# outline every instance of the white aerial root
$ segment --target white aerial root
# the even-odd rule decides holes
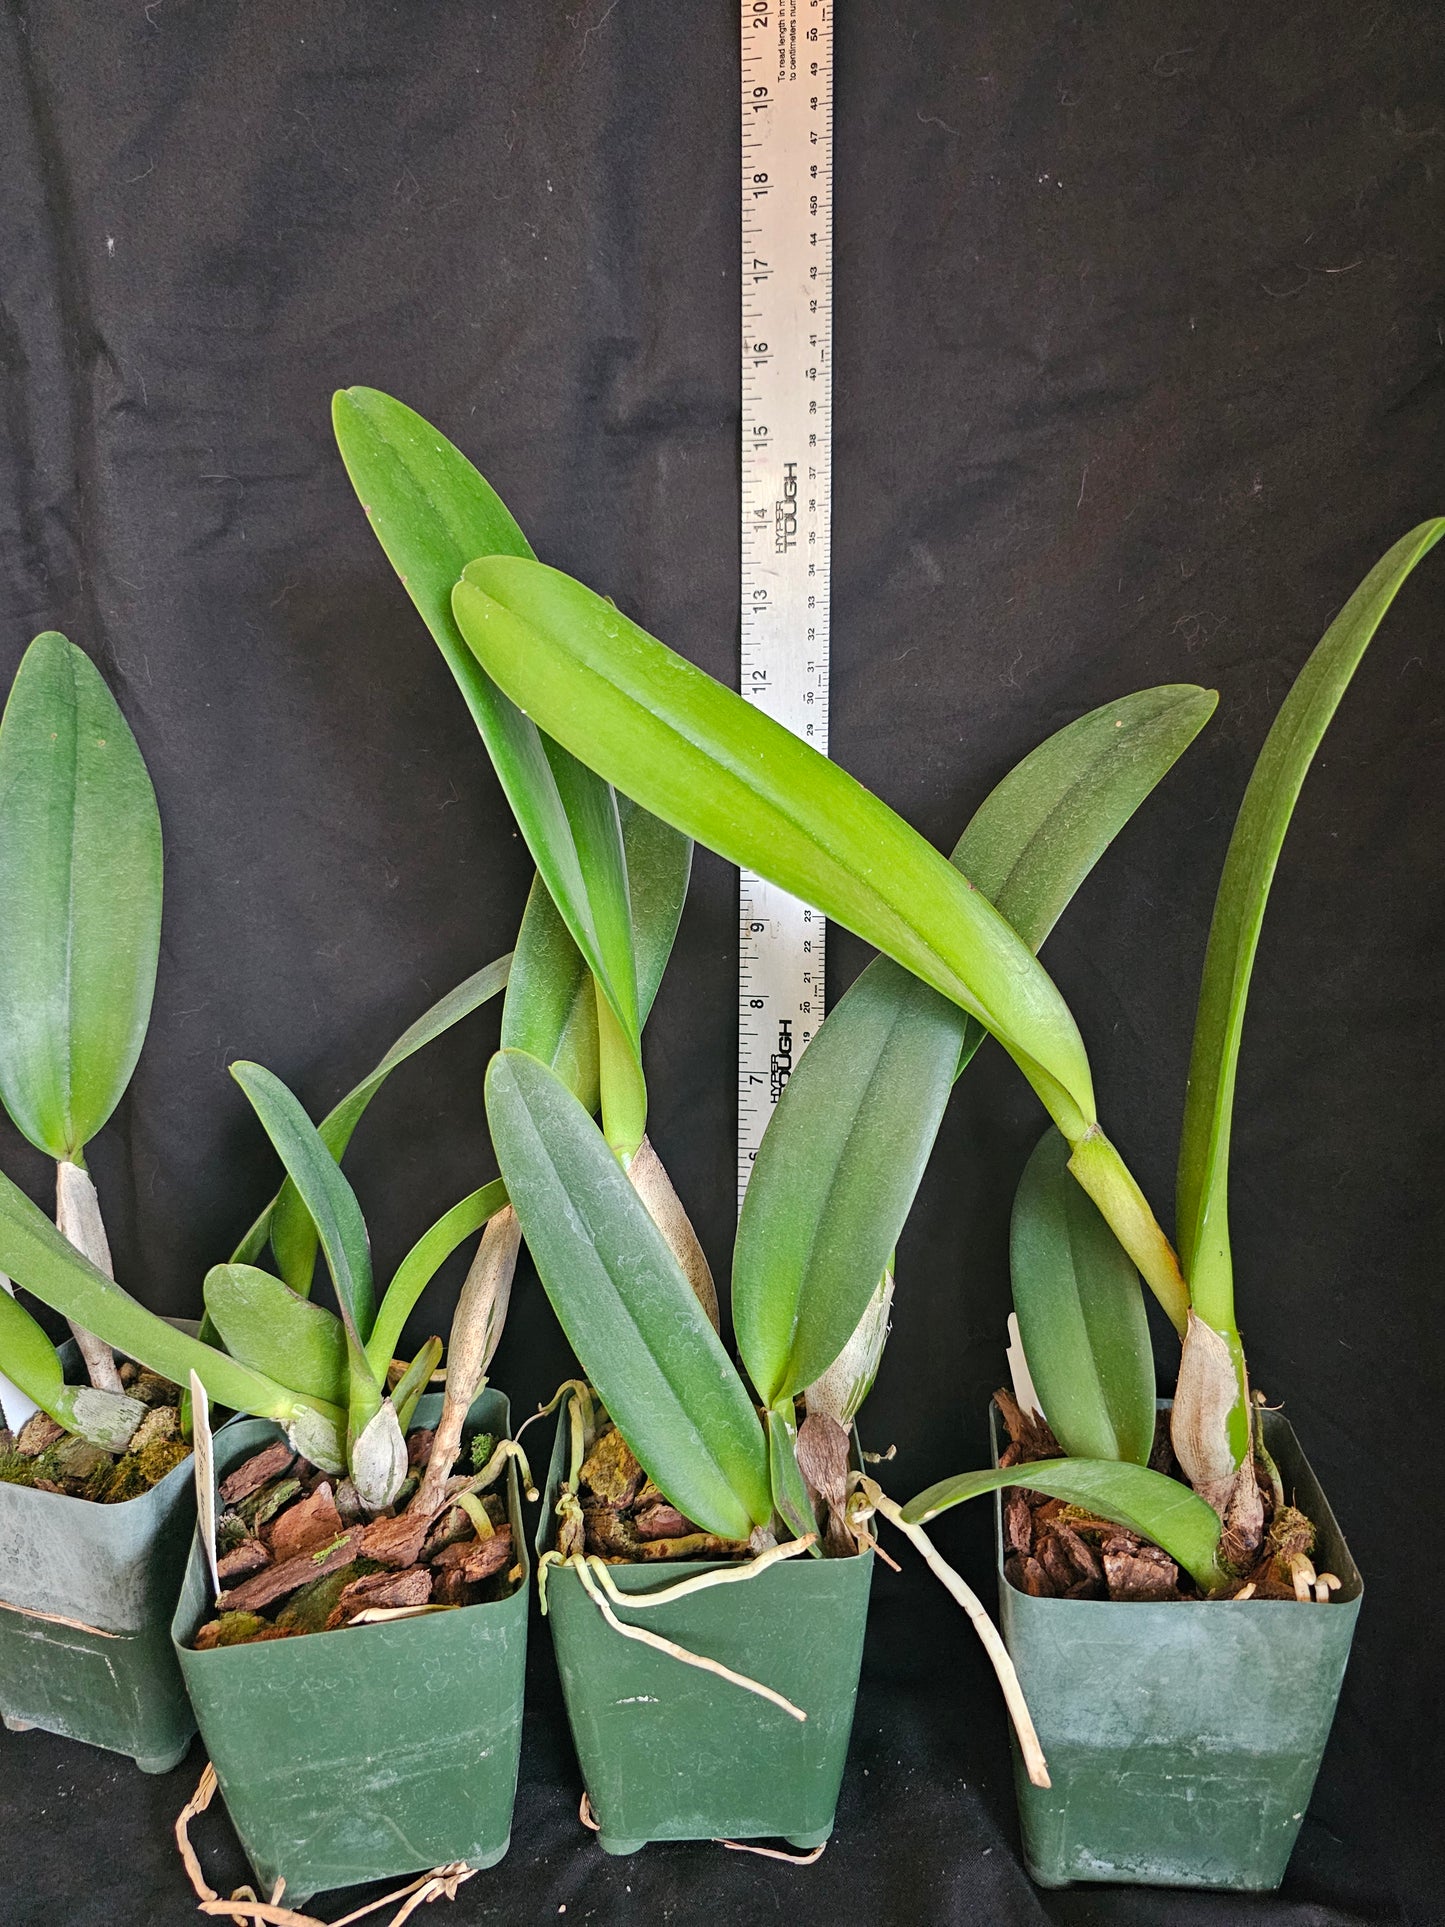
[[[581,1584],[608,1624],[622,1636],[653,1648],[684,1664],[708,1672],[774,1704],[800,1723],[807,1719],[806,1713],[774,1690],[733,1670],[710,1658],[693,1653],[677,1644],[643,1628],[627,1625],[617,1617],[583,1556],[575,1555],[564,1564],[577,1572]],[[726,1574],[697,1576],[715,1583],[720,1580],[752,1578],[772,1555],[766,1554],[750,1567]],[[602,1560],[593,1559],[590,1565],[605,1573]],[[639,1603],[634,1597],[624,1596],[628,1605]]]
[[[722,1585],[744,1582],[757,1578],[770,1567],[792,1558],[809,1549],[816,1542],[817,1534],[812,1533],[769,1549],[750,1562],[714,1572],[695,1575],[655,1592],[640,1594],[627,1593],[617,1587],[607,1564],[594,1556],[591,1562],[605,1591],[613,1602],[636,1610],[669,1603],[688,1595]]]
[[[1314,1603],[1317,1575],[1310,1559],[1304,1553],[1294,1553],[1289,1559],[1288,1563],[1296,1599],[1304,1603]]]
[[[810,1866],[821,1858],[826,1848],[826,1842],[806,1853],[790,1853],[777,1849],[762,1847],[752,1843],[735,1841],[727,1838],[718,1838],[713,1842],[733,1851],[746,1852],[798,1866]],[[584,1789],[579,1806],[579,1820],[590,1832],[599,1833],[601,1829],[593,1811],[588,1794]]]
[[[533,1504],[540,1497],[534,1483],[527,1456],[515,1439],[501,1439],[483,1468],[472,1477],[467,1486],[467,1493],[483,1490],[495,1482],[509,1459],[516,1461],[525,1497]]]
[[[539,1420],[554,1413],[564,1398],[571,1394],[575,1405],[579,1397],[587,1397],[590,1405],[590,1388],[582,1379],[570,1379],[563,1382],[550,1400],[540,1406],[516,1429],[515,1438],[518,1442],[527,1429]]]
[[[936,1550],[924,1530],[904,1520],[901,1508],[872,1480],[861,1474],[854,1474],[854,1493],[865,1502],[854,1511],[881,1514],[911,1541],[940,1582],[970,1618],[996,1672],[1017,1737],[1029,1779],[1036,1786],[1047,1789],[1051,1784],[1045,1758],[1014,1665],[1001,1637],[976,1595]]]
[[[282,1903],[286,1881],[279,1878],[269,1901],[259,1900],[249,1885],[240,1888],[228,1899],[207,1884],[189,1837],[189,1823],[209,1807],[219,1787],[214,1768],[208,1761],[196,1789],[175,1823],[174,1834],[185,1871],[197,1898],[199,1912],[210,1917],[228,1918],[241,1927],[256,1923],[269,1927],[328,1927],[318,1917],[288,1908]],[[391,1920],[388,1927],[402,1927],[422,1905],[441,1898],[455,1900],[458,1888],[476,1872],[464,1862],[455,1862],[437,1868],[340,1918],[329,1927],[346,1927],[400,1900],[404,1903]]]
[[[791,1853],[779,1849],[760,1846],[753,1843],[736,1841],[726,1838],[718,1838],[715,1843],[733,1851],[744,1852],[779,1861],[795,1866],[806,1867],[816,1863],[826,1851],[827,1841],[805,1853]]]

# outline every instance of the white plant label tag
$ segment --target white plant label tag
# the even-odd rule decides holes
[[[1008,1345],[1006,1356],[1015,1400],[1023,1413],[1035,1412],[1046,1418],[1033,1383],[1023,1347],[1016,1313],[1010,1312],[1007,1323]]]
[[[205,1551],[212,1583],[213,1598],[221,1592],[216,1548],[216,1487],[213,1442],[209,1416],[209,1404],[206,1389],[193,1369],[190,1373],[193,1443],[198,1526]]]

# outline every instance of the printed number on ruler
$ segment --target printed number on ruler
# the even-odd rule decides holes
[[[745,697],[826,754],[828,734],[831,465],[832,128],[832,5],[820,0],[742,0],[742,526],[741,687]],[[740,928],[738,1196],[740,1202],[764,1130],[794,1064],[823,1017],[825,926],[822,916],[745,870],[740,887]]]

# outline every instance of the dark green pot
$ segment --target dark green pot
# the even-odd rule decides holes
[[[459,1860],[480,1869],[497,1863],[508,1849],[517,1777],[523,1704],[529,1573],[514,1466],[508,1469],[508,1507],[523,1580],[505,1601],[334,1632],[195,1653],[188,1644],[213,1607],[202,1548],[194,1542],[172,1628],[177,1654],[222,1795],[264,1896],[284,1876],[286,1905],[299,1906],[318,1891],[414,1873]],[[234,1422],[216,1437],[217,1478],[278,1436],[275,1425],[250,1419]],[[497,1391],[486,1391],[471,1407],[465,1432],[509,1433],[509,1404]],[[430,1394],[418,1403],[414,1424],[434,1424],[442,1400]]]
[[[1015,1752],[1015,1774],[1026,1863],[1032,1878],[1045,1888],[1098,1881],[1253,1891],[1273,1890],[1284,1875],[1328,1738],[1359,1610],[1363,1585],[1336,1521],[1287,1421],[1266,1412],[1265,1437],[1287,1492],[1319,1529],[1316,1568],[1338,1575],[1343,1586],[1328,1605],[1256,1600],[1147,1604],[1041,1599],[1022,1594],[1003,1578],[1002,1497],[996,1500],[1001,1624],[1046,1756],[1053,1786],[1046,1790],[1031,1786]]]
[[[131,1756],[142,1771],[160,1774],[179,1763],[196,1728],[170,1642],[169,1624],[195,1519],[193,1461],[188,1457],[148,1493],[113,1506],[0,1482],[0,1713],[11,1731],[38,1728]],[[72,1341],[60,1353],[71,1378],[80,1364]]]
[[[551,1566],[545,1575],[548,1616],[576,1752],[604,1851],[622,1855],[659,1840],[780,1837],[803,1851],[821,1845],[831,1834],[853,1719],[872,1570],[872,1553],[849,1559],[796,1558],[742,1584],[712,1588],[655,1610],[619,1616],[775,1689],[808,1714],[804,1723],[750,1692],[617,1634],[603,1619],[573,1570]],[[719,1569],[717,1561],[686,1561],[659,1567],[616,1565],[608,1569],[618,1588],[629,1593],[658,1592],[694,1575]],[[564,1475],[568,1425],[563,1407],[536,1541],[539,1555],[555,1537],[555,1501]]]

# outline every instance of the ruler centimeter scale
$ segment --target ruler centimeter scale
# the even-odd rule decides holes
[[[741,687],[744,697],[826,754],[828,741],[831,484],[832,76],[832,0],[741,0],[742,63],[741,220],[742,416],[741,435]],[[744,869],[740,884],[738,1200],[740,1204],[764,1130],[790,1073],[824,1015],[825,920],[795,898]]]

